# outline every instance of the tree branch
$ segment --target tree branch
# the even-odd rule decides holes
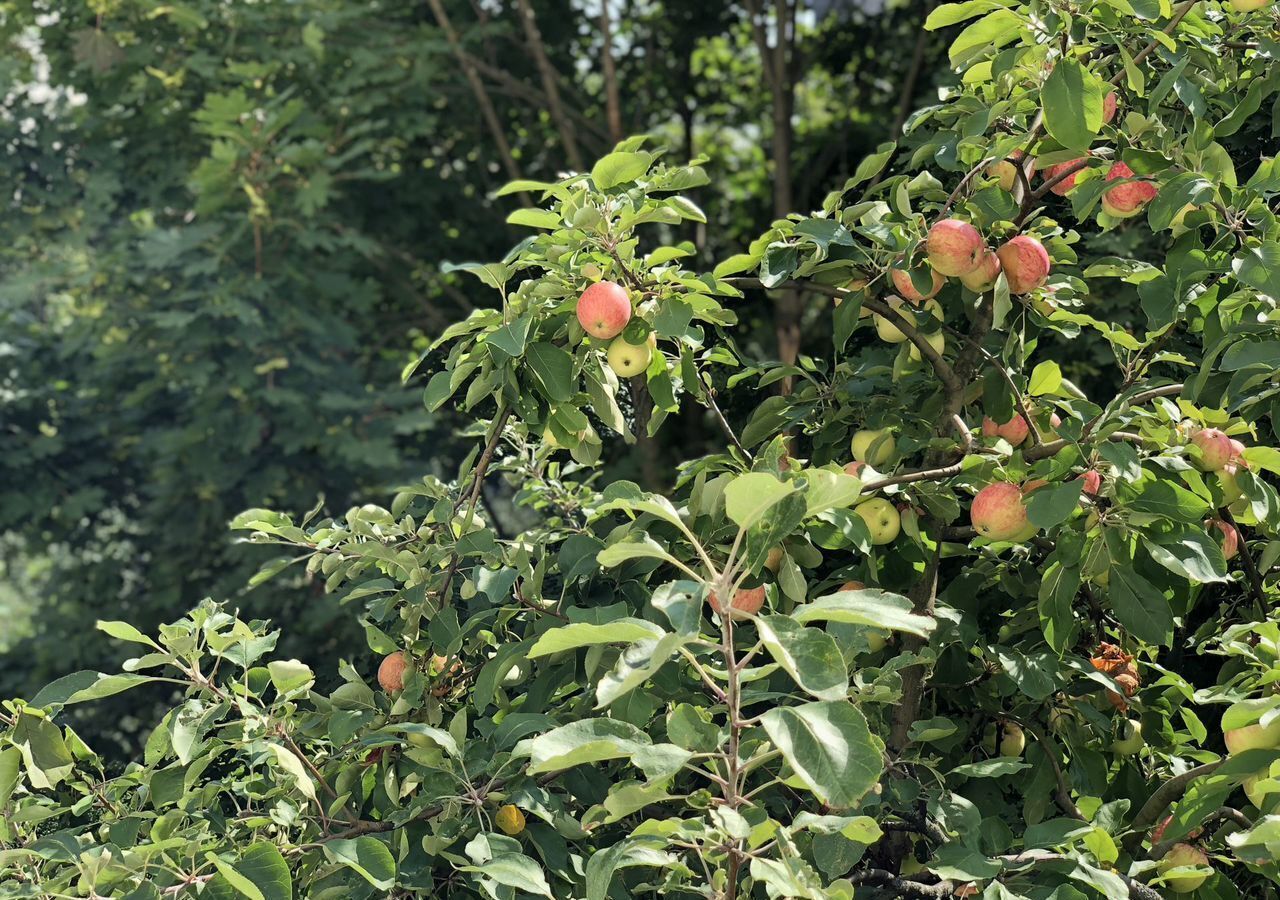
[[[935,884],[927,884],[902,878],[889,871],[873,868],[849,874],[848,878],[855,885],[865,885],[871,887],[884,888],[896,891],[898,897],[910,900],[941,900],[952,897],[957,884],[950,881],[940,881]]]
[[[1182,795],[1189,784],[1197,778],[1210,776],[1225,760],[1215,762],[1199,766],[1165,781],[1149,798],[1136,815],[1131,825],[1132,831],[1123,841],[1123,846],[1131,852],[1141,844],[1147,830],[1157,821],[1172,802]]]
[[[610,138],[614,144],[622,140],[624,136],[621,113],[620,95],[612,44],[612,32],[609,9],[609,0],[601,0],[600,28],[602,35],[602,51],[601,55],[602,69],[606,92],[606,115]]]
[[[1225,507],[1218,510],[1219,517],[1236,531],[1239,547],[1239,555],[1253,594],[1259,610],[1264,616],[1268,607],[1266,599],[1265,590],[1261,575],[1245,541],[1244,535],[1229,509]]]
[[[560,136],[570,165],[577,171],[584,171],[585,167],[573,133],[561,102],[558,87],[558,76],[547,55],[545,44],[537,24],[534,10],[528,0],[517,0],[519,16],[522,21],[528,47],[538,69],[547,99],[547,108]]]

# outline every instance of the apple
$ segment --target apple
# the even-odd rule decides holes
[[[1000,756],[1015,758],[1021,756],[1025,748],[1026,741],[1023,731],[1018,725],[1011,723],[1005,723],[999,747]]]
[[[1205,526],[1215,528],[1221,533],[1221,544],[1224,557],[1228,562],[1239,553],[1240,535],[1236,528],[1223,520],[1214,518],[1206,521]]]
[[[1112,748],[1118,755],[1127,756],[1135,754],[1146,744],[1143,736],[1141,722],[1133,719],[1126,719],[1121,725],[1118,738],[1112,743]]]
[[[959,276],[961,283],[968,289],[977,293],[981,293],[992,288],[995,284],[1001,269],[999,258],[994,252],[987,250],[975,270]]]
[[[988,416],[984,416],[982,427],[982,432],[985,437],[994,438],[998,437],[1004,439],[1013,446],[1018,446],[1026,439],[1029,433],[1029,428],[1025,419],[1020,415],[1015,414],[1013,418],[1002,424],[998,423]]]
[[[865,462],[855,460],[849,463],[844,466],[844,472],[848,475],[855,477],[861,478],[861,471],[868,466]]]
[[[408,658],[402,651],[397,651],[383,658],[378,668],[377,679],[383,690],[389,693],[394,693],[403,689],[404,674],[411,667]]]
[[[1228,464],[1217,472],[1218,483],[1223,499],[1223,505],[1229,506],[1243,497],[1243,492],[1238,482],[1238,465]]]
[[[918,305],[927,299],[933,298],[945,284],[945,279],[935,270],[931,270],[932,282],[931,290],[926,294],[921,294],[915,287],[908,272],[902,269],[894,268],[891,272],[891,278],[894,285],[899,294],[912,303]]]
[[[981,262],[987,251],[982,235],[972,224],[958,219],[950,218],[938,221],[930,228],[926,241],[927,258],[934,271],[943,276],[959,276],[973,271]]]
[[[1229,462],[1233,464],[1244,464],[1243,456],[1246,450],[1245,446],[1241,441],[1234,439],[1230,439],[1231,454],[1231,458]]]
[[[971,520],[978,533],[988,539],[998,541],[1012,540],[1024,533],[1029,525],[1021,489],[1016,485],[1000,482],[985,486],[974,498],[971,508]]]
[[[1050,187],[1050,191],[1059,196],[1064,196],[1075,188],[1079,175],[1085,170],[1080,167]],[[1051,166],[1044,170],[1042,176],[1045,182],[1048,182],[1077,165],[1086,157],[1080,157],[1057,165]]]
[[[1268,5],[1271,0],[1229,0],[1228,4],[1233,11],[1244,13],[1255,11]]]
[[[611,340],[621,333],[631,318],[632,311],[631,302],[626,290],[619,284],[608,281],[601,281],[589,286],[579,298],[576,309],[578,320],[588,334],[602,340]]]
[[[879,315],[874,315],[874,321],[877,333],[879,337],[889,343],[900,343],[907,340],[906,334],[895,324],[887,318]],[[904,301],[897,297],[890,297],[887,304],[910,322],[915,322],[913,314],[908,310]],[[940,321],[945,317],[942,308],[935,300],[930,299],[925,302],[923,309],[927,311],[936,319]]]
[[[934,348],[941,355],[945,349],[945,337],[941,331],[923,335],[928,344]],[[908,349],[908,355],[911,360],[916,361],[921,361],[923,357],[921,349],[913,342]]]
[[[1039,240],[1026,235],[1019,235],[1002,246],[997,252],[1003,270],[1011,292],[1018,294],[1029,293],[1044,283],[1050,270],[1050,262],[1047,252]]]
[[[1114,120],[1118,107],[1118,96],[1115,91],[1111,91],[1104,97],[1103,110],[1103,120],[1104,124],[1109,124]]]
[[[1158,194],[1158,188],[1149,182],[1137,181],[1121,184],[1106,190],[1102,196],[1102,210],[1115,218],[1128,218],[1138,215]],[[1117,162],[1111,167],[1106,176],[1108,182],[1119,179],[1132,177],[1134,173],[1125,163]]]
[[[893,541],[899,534],[901,521],[900,512],[887,500],[876,496],[856,506],[854,512],[866,523],[871,535],[871,543],[876,546],[884,545]]]
[[[1232,439],[1221,430],[1214,428],[1205,428],[1197,431],[1191,438],[1191,443],[1200,451],[1194,461],[1197,467],[1205,471],[1218,471],[1231,462],[1233,455]]]
[[[631,377],[639,374],[647,368],[656,344],[656,335],[651,331],[646,341],[640,344],[631,344],[621,337],[615,338],[609,346],[607,353],[607,360],[610,367],[619,377]]]
[[[746,619],[756,614],[762,608],[765,598],[765,587],[762,585],[754,588],[741,588],[736,592],[730,605],[732,618],[736,620]],[[723,615],[723,610],[719,598],[713,590],[708,596],[708,602],[712,609],[719,615]]]
[[[1080,475],[1077,480],[1083,481],[1082,494],[1090,496],[1097,496],[1100,491],[1102,483],[1102,474],[1095,469],[1090,469]]]
[[[1272,720],[1266,727],[1256,723],[1224,732],[1224,740],[1230,754],[1238,754],[1254,749],[1280,749],[1280,718]]]
[[[494,817],[494,822],[503,833],[509,836],[515,836],[524,831],[526,824],[526,817],[519,808],[510,803],[499,808]]]
[[[1280,761],[1271,763],[1267,771],[1249,777],[1242,783],[1246,795],[1254,806],[1261,810],[1269,795],[1280,795]]]
[[[1015,149],[1008,158],[998,160],[990,164],[986,170],[986,176],[997,179],[1002,190],[1011,191],[1018,182],[1017,171],[1024,157],[1023,150]]]
[[[772,572],[776,573],[780,567],[784,554],[783,547],[777,546],[770,548],[764,562],[764,568]]]
[[[851,441],[851,451],[856,461],[862,462],[875,468],[880,467],[890,459],[894,451],[895,441],[892,432],[888,429],[862,429],[855,431]]]
[[[872,629],[868,629],[864,632],[868,645],[869,653],[877,653],[884,649],[887,643],[885,635],[880,631]]]
[[[1205,853],[1192,845],[1184,843],[1177,843],[1157,862],[1157,873],[1163,875],[1172,870],[1185,867],[1208,867],[1209,861]],[[1208,879],[1210,872],[1177,875],[1165,879],[1164,884],[1175,893],[1192,893]]]

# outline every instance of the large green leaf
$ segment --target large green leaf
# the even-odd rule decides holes
[[[732,521],[742,529],[748,529],[766,515],[770,508],[797,489],[795,485],[783,482],[772,474],[761,472],[752,472],[734,478],[724,489],[726,513]]]
[[[1103,123],[1103,103],[1105,86],[1095,74],[1075,59],[1065,58],[1057,61],[1045,83],[1041,95],[1046,129],[1062,146],[1078,150],[1087,150],[1098,135]]]
[[[537,774],[571,768],[580,765],[624,758],[642,770],[652,780],[672,775],[691,758],[692,753],[670,744],[654,744],[648,735],[628,723],[614,719],[594,718],[576,721],[519,744],[516,749],[517,755],[524,754],[530,757],[529,774]]]
[[[771,656],[805,692],[824,700],[839,700],[846,696],[848,689],[848,677],[844,660],[834,639],[824,631],[804,626],[791,617],[783,615],[767,615],[759,618],[756,623],[759,638]]]
[[[526,351],[525,358],[548,399],[555,402],[569,401],[574,396],[573,373],[573,357],[561,348],[549,343],[541,342],[530,345]]]
[[[1268,241],[1244,251],[1233,263],[1233,270],[1240,281],[1274,298],[1280,298],[1280,243]]]
[[[1109,593],[1112,607],[1118,621],[1135,636],[1149,643],[1160,645],[1168,643],[1172,635],[1173,617],[1169,602],[1161,592],[1135,571],[1126,566],[1112,566]]]
[[[327,841],[322,844],[323,853],[331,862],[349,867],[359,874],[375,888],[384,891],[390,891],[395,883],[397,869],[395,859],[387,845],[379,839],[369,836],[361,836],[353,839],[339,839]]]
[[[846,701],[823,701],[792,707],[775,707],[762,714],[761,723],[771,741],[797,775],[821,802],[838,807],[856,807],[878,781],[883,771],[883,746],[870,733],[865,717],[856,707]]]
[[[597,709],[603,709],[625,694],[645,683],[675,655],[687,640],[683,635],[667,633],[655,640],[651,639],[639,640],[623,650],[613,668],[598,681],[596,691]]]
[[[561,652],[599,644],[622,643],[655,639],[663,635],[662,629],[653,623],[630,617],[624,617],[604,624],[596,624],[583,622],[573,623],[551,629],[540,636],[528,651],[528,658],[537,658]]]
[[[658,154],[644,151],[620,151],[606,155],[596,162],[591,171],[591,177],[597,189],[603,191],[641,178],[652,164]]]
[[[471,872],[480,875],[506,887],[555,899],[551,889],[542,870],[536,861],[527,855],[516,853],[496,853],[492,858],[479,865],[461,867],[461,871]]]
[[[914,614],[911,601],[903,596],[875,589],[864,589],[853,591],[843,591],[828,595],[797,607],[791,616],[798,622],[831,621],[904,632],[927,638],[937,624],[932,618]]]

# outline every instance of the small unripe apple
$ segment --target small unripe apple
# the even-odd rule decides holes
[[[1197,431],[1191,438],[1191,443],[1200,451],[1193,460],[1198,468],[1204,471],[1219,471],[1231,461],[1233,454],[1230,437],[1217,428],[1205,428]]]
[[[613,282],[601,281],[589,286],[579,298],[576,309],[578,319],[584,330],[593,337],[603,340],[609,340],[621,333],[631,318],[632,310],[630,298],[622,286]]]
[[[900,513],[888,500],[876,496],[856,506],[854,511],[866,524],[870,532],[872,544],[878,546],[890,543],[899,535],[901,520]]]
[[[930,229],[926,242],[927,257],[934,271],[943,276],[960,276],[973,271],[983,259],[987,249],[981,234],[971,223],[949,218],[938,221]]]
[[[508,804],[499,808],[494,817],[494,822],[503,833],[509,836],[515,836],[524,831],[526,824],[526,817],[520,809],[513,805]]]
[[[1209,867],[1209,859],[1205,853],[1192,845],[1184,843],[1176,843],[1157,864],[1157,872],[1161,875],[1178,868],[1187,867]],[[1191,893],[1200,887],[1208,878],[1210,873],[1191,873],[1167,878],[1164,883],[1166,887],[1175,893]]]
[[[404,675],[410,666],[409,660],[403,652],[397,651],[383,658],[378,668],[377,679],[383,690],[389,693],[395,693],[403,689]]]
[[[1118,96],[1115,91],[1111,91],[1104,97],[1103,108],[1103,120],[1104,124],[1109,124],[1114,120],[1118,107]]]
[[[765,587],[762,585],[754,588],[742,588],[736,591],[730,605],[732,618],[736,621],[746,619],[755,614],[763,607],[766,593]],[[713,591],[708,594],[708,602],[712,609],[719,615],[723,615],[722,605],[716,593]]]
[[[997,437],[1002,438],[1015,447],[1021,444],[1027,437],[1029,433],[1029,427],[1023,416],[1016,414],[1011,419],[1002,424],[989,417],[984,416],[982,427],[982,434],[986,437],[993,438]]]
[[[906,334],[895,324],[887,318],[879,315],[874,315],[874,322],[878,336],[889,343],[900,343],[907,340]],[[897,297],[890,297],[887,304],[910,322],[914,322],[915,318],[903,300]],[[930,299],[926,301],[923,308],[939,320],[943,320],[943,312],[941,306],[934,300]]]
[[[928,344],[934,348],[941,355],[945,349],[945,335],[940,331],[938,332],[930,333],[923,336]],[[923,357],[922,350],[913,342],[908,349],[908,355],[911,360],[916,361],[921,361]]]
[[[1263,8],[1269,4],[1272,0],[1228,0],[1228,4],[1233,11],[1243,13],[1251,12]]]
[[[945,284],[945,280],[939,272],[931,269],[932,286],[928,294],[921,294],[915,287],[908,272],[902,269],[891,269],[891,278],[895,288],[902,297],[914,304],[918,305],[927,299],[934,297]]]
[[[884,649],[887,642],[884,634],[878,630],[868,629],[864,633],[867,641],[868,647],[870,653],[877,653]]]
[[[656,341],[656,335],[651,332],[645,342],[640,344],[631,344],[621,337],[615,338],[609,346],[607,353],[607,360],[610,367],[619,377],[631,377],[639,374],[647,369]]]
[[[1277,718],[1264,727],[1259,722],[1224,732],[1224,740],[1230,754],[1238,754],[1254,749],[1280,749],[1280,718]]]
[[[1119,735],[1112,745],[1112,749],[1118,754],[1124,756],[1129,756],[1138,752],[1145,744],[1140,720],[1126,719],[1120,727]]]
[[[978,533],[989,540],[1000,541],[1013,540],[1022,534],[1030,524],[1023,501],[1023,492],[1015,485],[1001,482],[986,486],[976,494],[971,507],[971,520]]]
[[[1240,537],[1238,530],[1232,525],[1220,519],[1207,520],[1206,525],[1219,531],[1221,535],[1220,542],[1225,560],[1230,561],[1239,553]]]
[[[1029,293],[1043,284],[1050,270],[1050,261],[1046,250],[1039,240],[1026,235],[1020,235],[1005,243],[997,252],[998,256],[1011,292],[1017,294]]]
[[[1149,182],[1137,181],[1117,185],[1108,189],[1103,193],[1101,205],[1104,212],[1116,218],[1130,218],[1139,214],[1158,194],[1158,188]],[[1134,176],[1132,171],[1125,163],[1117,162],[1111,168],[1105,177],[1108,182]]]
[[[855,432],[851,440],[851,452],[856,460],[876,468],[887,462],[892,456],[894,450],[895,442],[892,432],[888,429],[860,429]]]
[[[1001,269],[999,258],[994,252],[987,250],[975,270],[959,276],[963,285],[976,293],[982,293],[992,288],[995,284]]]
[[[1050,191],[1059,196],[1064,196],[1075,188],[1079,175],[1084,171],[1083,167],[1077,169],[1051,186]],[[1077,166],[1085,157],[1074,159],[1044,169],[1042,176],[1045,182],[1049,182],[1061,174]]]
[[[1021,756],[1025,748],[1026,741],[1023,731],[1018,725],[1011,723],[1006,723],[1003,729],[1003,733],[999,747],[999,754],[1004,757],[1016,758]]]

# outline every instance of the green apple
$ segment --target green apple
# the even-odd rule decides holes
[[[886,637],[883,632],[873,629],[869,629],[865,631],[865,636],[871,653],[877,653],[884,649],[886,645]]]
[[[1209,860],[1205,853],[1194,846],[1184,843],[1177,843],[1157,864],[1157,872],[1162,876],[1172,870],[1187,867],[1209,867]],[[1193,892],[1209,878],[1210,872],[1192,872],[1167,878],[1164,883],[1172,892],[1181,894]]]
[[[607,361],[611,369],[621,377],[631,377],[639,374],[647,368],[656,344],[656,336],[651,332],[647,340],[640,344],[631,344],[619,336],[610,343],[607,353]]]
[[[1255,808],[1263,809],[1264,803],[1273,802],[1280,796],[1280,760],[1272,763],[1267,771],[1248,777],[1243,783],[1244,792]]]
[[[945,337],[941,331],[924,335],[926,342],[936,350],[940,354],[944,352],[945,348]],[[914,361],[918,361],[922,360],[922,352],[916,344],[912,343],[909,348],[908,354],[910,359]]]
[[[999,747],[999,754],[1004,757],[1016,758],[1021,756],[1025,748],[1025,736],[1022,730],[1018,725],[1011,723],[1006,723],[1003,729],[1003,735]]]
[[[894,451],[895,441],[892,432],[888,429],[871,430],[867,429],[860,429],[853,434],[851,442],[851,451],[856,461],[865,463],[873,468],[878,468],[890,459]]]
[[[1112,748],[1118,755],[1127,756],[1135,754],[1146,744],[1143,736],[1141,722],[1137,720],[1126,719],[1120,727],[1117,739],[1112,743]]]
[[[855,507],[854,511],[866,524],[870,532],[872,545],[879,546],[891,543],[900,533],[901,519],[898,510],[887,499],[876,497],[866,501]]]

